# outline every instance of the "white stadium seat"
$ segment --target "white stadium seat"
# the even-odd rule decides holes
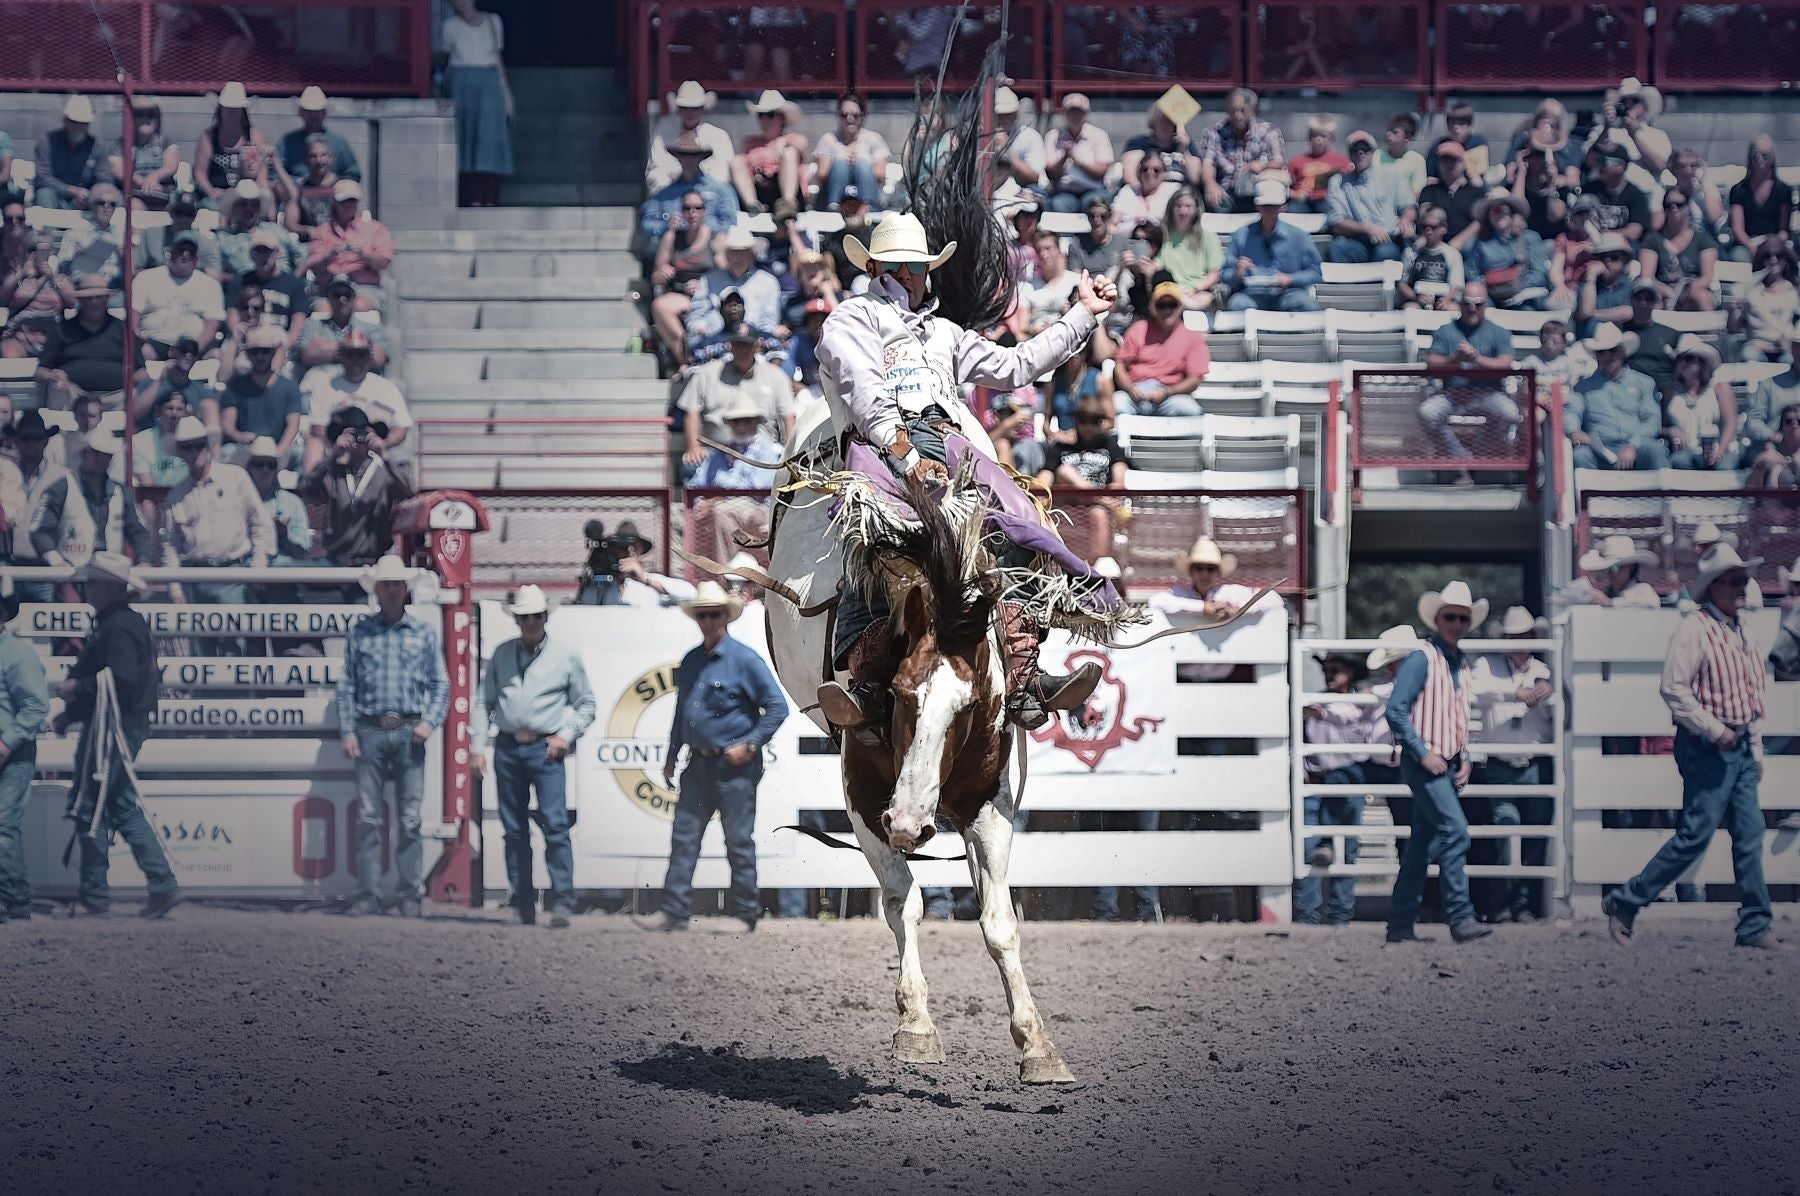
[[[1206,470],[1199,474],[1199,489],[1209,491],[1298,489],[1299,485],[1299,472],[1297,468],[1290,467],[1285,469],[1257,470]]]
[[[1135,465],[1153,471],[1198,473],[1204,466],[1204,428],[1207,417],[1163,417],[1122,414],[1117,417],[1116,430],[1119,443]]]
[[[1219,416],[1202,416],[1203,458],[1206,468],[1216,470],[1265,470],[1297,467],[1300,435],[1300,418],[1294,415],[1254,418]]]
[[[1357,264],[1322,263],[1322,281],[1314,289],[1314,297],[1325,309],[1363,312],[1383,312],[1393,308],[1394,289],[1400,276],[1401,262],[1395,261]]]
[[[1354,359],[1381,362],[1404,362],[1408,360],[1408,339],[1405,316],[1399,311],[1350,311],[1327,309],[1326,316],[1327,351],[1332,360]]]
[[[1208,386],[1258,389],[1262,388],[1264,372],[1262,363],[1227,361],[1211,363],[1204,380]]]
[[[1189,472],[1167,472],[1134,468],[1127,470],[1124,487],[1128,491],[1195,490],[1202,488],[1202,479],[1206,476],[1204,471],[1197,470]]]
[[[1252,310],[1245,313],[1246,346],[1252,359],[1276,359],[1306,362],[1323,362],[1326,358],[1325,312],[1272,312]]]
[[[1213,385],[1209,382],[1204,382],[1191,392],[1206,415],[1258,416],[1264,414],[1265,398],[1262,387],[1244,387],[1228,385]]]

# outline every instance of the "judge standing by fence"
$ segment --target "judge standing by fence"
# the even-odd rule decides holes
[[[742,614],[744,602],[710,579],[698,585],[696,596],[681,607],[699,626],[704,641],[685,655],[676,672],[677,700],[663,772],[665,784],[672,782],[681,748],[688,748],[688,762],[682,772],[671,834],[671,854],[664,883],[659,930],[685,930],[692,913],[692,879],[706,826],[715,812],[720,816],[731,876],[730,911],[744,930],[754,930],[760,915],[754,843],[755,797],[763,771],[762,750],[788,716],[788,704],[765,662],[754,650],[729,635],[727,626]]]
[[[1766,711],[1764,657],[1742,620],[1750,571],[1761,559],[1742,560],[1733,546],[1719,541],[1703,556],[1691,591],[1703,605],[1679,624],[1668,648],[1660,688],[1677,728],[1673,754],[1683,782],[1683,804],[1674,837],[1667,841],[1638,875],[1609,894],[1604,901],[1610,934],[1621,945],[1631,945],[1636,915],[1703,856],[1721,825],[1731,836],[1733,870],[1741,901],[1735,939],[1739,946],[1779,950],[1782,945],[1772,932],[1771,900],[1762,869],[1764,822],[1758,796],[1763,763],[1758,726]]]
[[[1387,708],[1387,720],[1401,752],[1401,776],[1412,792],[1412,825],[1392,894],[1386,941],[1390,943],[1421,941],[1413,931],[1430,861],[1437,859],[1445,919],[1456,942],[1468,942],[1492,934],[1492,928],[1476,921],[1465,868],[1471,838],[1459,794],[1470,778],[1469,735],[1470,667],[1459,646],[1473,625],[1486,620],[1489,601],[1473,599],[1468,584],[1459,580],[1419,597],[1419,618],[1433,633],[1401,663]]]
[[[533,789],[537,797],[536,820],[542,833],[550,889],[548,909],[551,928],[567,928],[574,906],[571,824],[566,801],[566,757],[596,716],[595,698],[579,652],[572,640],[552,640],[546,632],[550,609],[541,587],[523,585],[508,608],[520,628],[520,637],[498,644],[482,678],[481,709],[486,741],[474,760],[477,774],[486,775],[490,755],[505,846],[505,858],[515,919],[522,925],[535,924],[536,906],[529,827]]]

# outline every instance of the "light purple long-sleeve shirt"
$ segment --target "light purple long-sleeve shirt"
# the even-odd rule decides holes
[[[894,308],[908,328],[928,346],[933,328],[936,299],[928,299],[921,312],[910,311],[904,290],[894,279],[877,278],[866,294],[846,300],[825,320],[817,350],[821,369],[833,377],[856,431],[871,444],[884,449],[892,442],[901,425],[901,413],[884,384],[883,351],[884,336],[878,312],[883,305]],[[955,380],[1009,391],[1035,381],[1073,356],[1087,341],[1097,326],[1094,315],[1078,302],[1056,322],[1018,347],[1004,347],[973,331],[957,328],[952,363]]]

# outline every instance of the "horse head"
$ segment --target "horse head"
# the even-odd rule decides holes
[[[1002,754],[1004,674],[992,631],[998,587],[987,571],[992,562],[980,545],[981,504],[952,514],[919,487],[911,495],[921,526],[900,549],[900,566],[889,589],[898,663],[892,685],[891,759],[882,771],[895,778],[890,802],[880,821],[891,848],[912,851],[933,835],[941,801],[950,779],[974,781],[977,791]]]

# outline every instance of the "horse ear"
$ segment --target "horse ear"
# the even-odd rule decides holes
[[[931,615],[927,587],[916,579],[914,583],[907,591],[901,605],[901,628],[911,638],[924,634],[931,627]]]

